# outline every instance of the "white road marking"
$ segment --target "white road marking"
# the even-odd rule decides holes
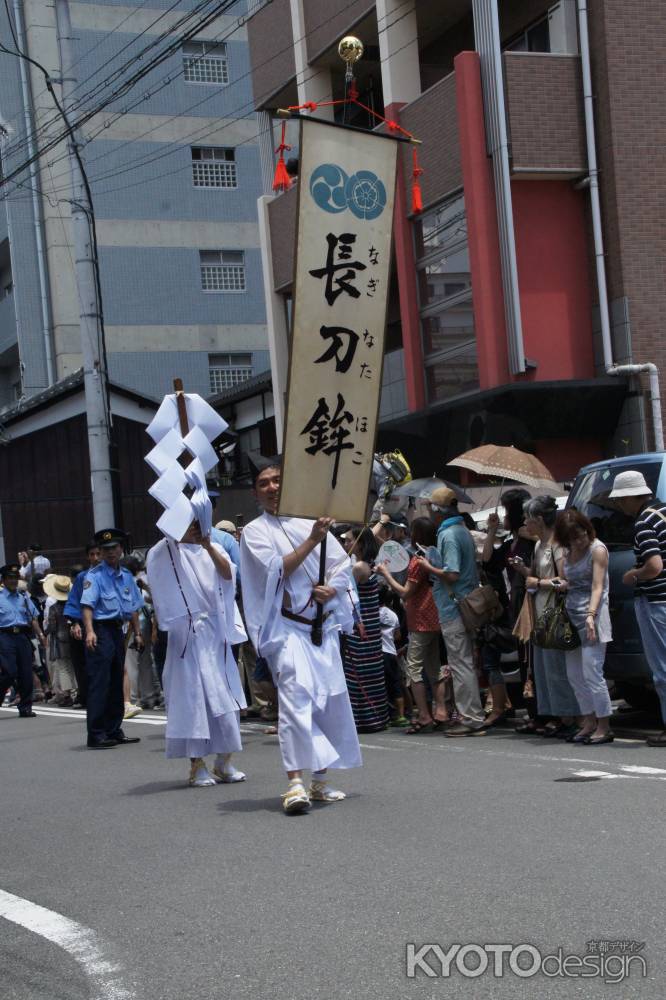
[[[629,765],[622,765],[622,771],[638,774],[649,775],[666,775],[666,769],[656,768],[647,766]]]
[[[74,958],[84,970],[90,981],[93,989],[91,1000],[133,1000],[135,993],[121,985],[119,980],[120,966],[110,959],[97,935],[90,929],[56,912],[0,889],[0,916],[59,946]]]

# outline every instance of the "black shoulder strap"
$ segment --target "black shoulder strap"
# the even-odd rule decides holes
[[[190,631],[196,635],[193,621],[193,617],[186,598],[179,576],[174,558],[171,549],[169,540],[166,538],[166,545],[174,572],[175,577],[188,615],[188,632],[183,650],[179,658],[184,658],[189,638]]]

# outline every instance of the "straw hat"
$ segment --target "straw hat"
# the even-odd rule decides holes
[[[64,600],[68,595],[71,589],[72,583],[69,577],[61,575],[52,574],[43,579],[43,589],[47,596],[59,600]]]
[[[236,530],[235,524],[229,520],[222,520],[217,522],[215,526],[217,529],[231,534],[235,534]]]

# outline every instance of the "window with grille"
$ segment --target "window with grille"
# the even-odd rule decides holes
[[[224,354],[209,355],[209,366],[210,388],[211,393],[219,393],[232,388],[250,378],[252,374],[252,354],[230,353]]]
[[[201,283],[202,290],[210,292],[244,292],[246,287],[244,251],[207,251],[199,251],[200,261]]]
[[[229,81],[227,51],[224,43],[190,41],[183,44],[183,77],[185,82],[189,83],[213,85],[218,84],[227,84]]]
[[[193,186],[209,188],[235,188],[237,184],[235,153],[234,149],[211,147],[191,147],[193,178]]]

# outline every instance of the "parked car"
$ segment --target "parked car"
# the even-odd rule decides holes
[[[641,472],[655,495],[661,499],[666,497],[666,453],[660,452],[627,456],[604,461],[583,467],[577,475],[567,501],[567,507],[573,507],[591,519],[598,537],[606,544],[609,551],[610,609],[614,637],[606,652],[605,675],[614,682],[617,695],[636,708],[653,708],[657,706],[651,672],[643,654],[641,639],[633,608],[633,589],[622,584],[622,575],[634,565],[633,544],[633,519],[622,513],[614,502],[608,499],[616,475],[626,470],[636,470]]]

